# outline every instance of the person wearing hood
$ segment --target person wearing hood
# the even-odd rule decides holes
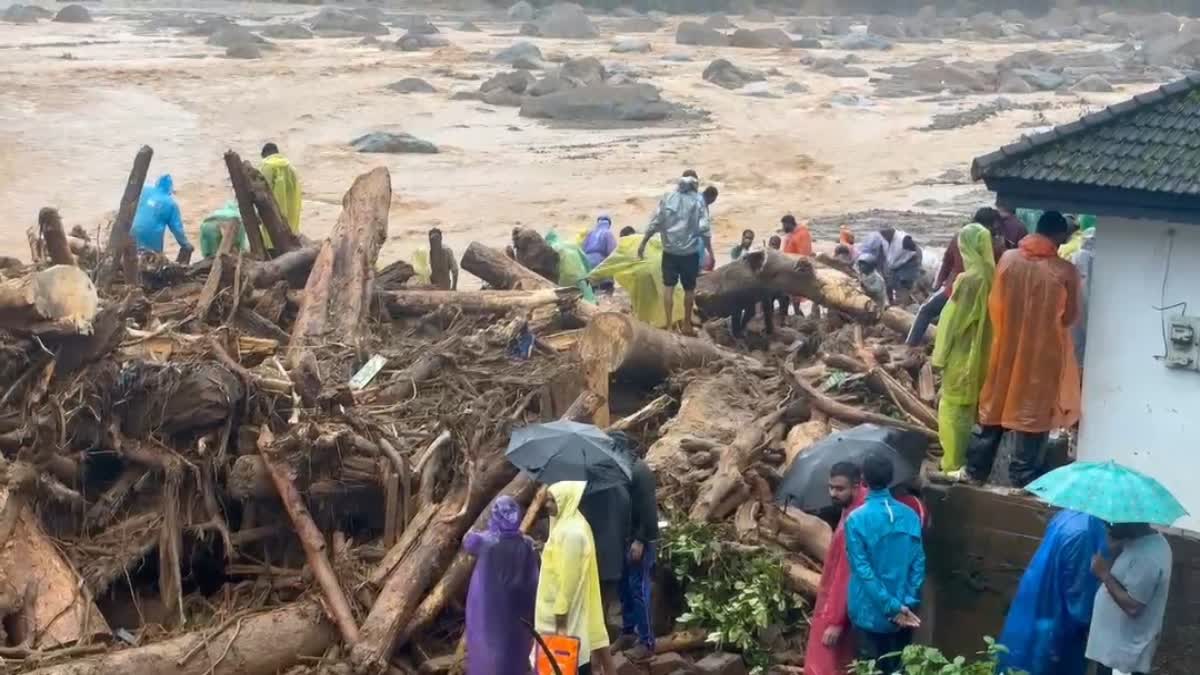
[[[200,226],[200,248],[202,257],[206,259],[215,256],[219,250],[223,236],[221,228],[226,222],[235,221],[237,225],[237,249],[244,252],[249,250],[247,236],[241,221],[240,213],[236,201],[230,200],[221,208],[214,211],[204,218]]]
[[[663,302],[669,330],[673,314],[675,285],[682,285],[684,290],[684,306],[682,332],[686,335],[693,335],[692,320],[695,288],[700,269],[700,257],[698,252],[703,244],[703,226],[706,221],[707,209],[704,199],[697,190],[698,182],[693,176],[686,176],[678,180],[676,189],[662,198],[647,228],[638,250],[638,257],[644,259],[646,245],[656,233],[661,236],[663,250],[662,269],[664,287]]]
[[[621,581],[620,591],[623,619],[621,644],[636,643],[626,656],[637,662],[648,659],[654,655],[655,637],[650,615],[652,582],[654,578],[659,529],[656,476],[643,459],[644,450],[623,432],[618,431],[609,434],[632,461],[632,478],[630,486],[632,530]]]
[[[534,627],[539,633],[566,635],[580,640],[579,673],[590,675],[592,660],[600,663],[600,675],[616,675],[608,648],[609,638],[605,623],[596,558],[596,548],[590,525],[579,509],[587,484],[582,481],[564,481],[549,486],[547,499],[544,508],[551,517],[550,530],[543,553],[541,570],[537,590]]]
[[[588,491],[581,499],[579,509],[591,527],[595,544],[595,555],[603,603],[606,613],[611,609],[614,614],[614,635],[616,626],[615,617],[616,607],[620,604],[621,586],[632,534],[633,508],[631,484],[616,484],[599,490]]]
[[[281,154],[276,144],[268,141],[262,148],[262,161],[260,170],[273,194],[281,215],[294,233],[299,235],[302,199],[300,180],[290,161]],[[264,243],[271,248],[269,238],[264,229]]]
[[[922,525],[918,514],[894,498],[889,489],[895,473],[891,461],[880,453],[872,453],[864,459],[862,469],[864,480],[870,491],[863,505],[846,517],[845,534],[850,573],[848,596],[849,618],[855,629],[857,658],[863,661],[874,660],[881,671],[888,673],[898,670],[899,660],[894,655],[910,644],[913,630],[921,625],[915,611],[920,602],[925,573],[925,557],[922,541]]]
[[[1049,210],[1040,217],[1037,232],[1022,239],[1017,250],[1005,252],[998,265],[987,305],[994,330],[986,374],[979,400],[978,428],[967,447],[967,472],[970,480],[987,481],[1005,431],[1015,432],[1016,444],[1009,472],[1014,487],[1023,487],[1041,475],[1045,444],[1052,429],[1072,426],[1079,420],[1081,392],[1080,375],[1071,333],[1080,315],[1080,281],[1074,266],[1057,256],[1058,248],[1067,238],[1068,226],[1063,214]]]
[[[520,530],[522,515],[521,507],[512,497],[501,495],[493,502],[488,529],[482,532],[470,531],[464,539],[463,550],[476,558],[467,596],[466,617],[467,673],[493,675],[530,675],[529,655],[533,641],[526,625],[534,620],[534,606],[538,587],[539,561],[532,542]]]
[[[939,436],[943,452],[941,470],[948,473],[959,471],[964,466],[966,449],[977,415],[978,401],[987,369],[992,337],[992,327],[988,312],[988,301],[995,272],[992,234],[982,223],[971,223],[962,228],[955,240],[955,250],[961,262],[961,269],[951,281],[948,300],[942,314],[935,342],[932,364],[942,371],[941,397],[938,408]]]
[[[848,612],[848,588],[850,571],[846,553],[845,524],[848,515],[862,504],[866,495],[861,489],[861,469],[851,462],[838,462],[831,468],[828,487],[831,501],[839,511],[838,520],[823,565],[820,583],[810,623],[809,638],[804,661],[804,675],[844,675],[854,658],[854,643]]]
[[[1023,672],[1029,675],[1084,675],[1086,668],[1085,654],[1095,597],[1101,582],[1090,572],[1093,555],[1107,553],[1105,522],[1089,515],[1064,509],[1051,520],[1039,546],[1021,579],[998,642],[1007,647],[998,664],[1002,672]]]
[[[593,227],[587,234],[583,244],[583,251],[588,260],[589,268],[595,268],[617,248],[617,240],[612,231],[612,221],[608,215],[600,215]]]
[[[173,178],[168,174],[163,174],[153,186],[146,186],[142,191],[138,207],[131,229],[131,233],[138,248],[159,253],[163,253],[165,232],[169,229],[181,249],[189,251],[193,249],[186,236],[179,207],[174,195]]]

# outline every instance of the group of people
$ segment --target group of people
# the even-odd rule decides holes
[[[868,455],[860,465],[843,461],[832,466],[829,479],[829,497],[842,513],[831,540],[810,625],[809,640],[805,656],[805,675],[843,675],[854,660],[875,662],[877,669],[890,674],[900,665],[897,655],[912,641],[913,631],[921,625],[919,614],[925,574],[923,531],[926,519],[923,504],[911,494],[893,494],[894,467],[890,459],[879,453]]]
[[[1009,672],[1022,672],[1032,675],[1083,675],[1092,661],[1096,675],[1109,675],[1114,671],[1132,675],[1149,674],[1161,634],[1171,581],[1172,553],[1165,537],[1143,522],[1108,526],[1093,516],[1064,509],[1051,520],[1040,545],[1021,580],[998,642],[1006,648],[999,664]]]
[[[166,232],[170,231],[180,249],[183,259],[189,257],[194,249],[186,234],[181,210],[175,197],[174,181],[170,174],[164,174],[153,184],[143,188],[130,232],[139,250],[163,253]],[[276,144],[268,142],[261,150],[262,160],[259,169],[274,197],[282,217],[293,232],[299,234],[302,197],[299,178],[292,164],[280,153]],[[230,201],[204,218],[200,227],[201,255],[206,258],[216,255],[222,239],[221,226],[228,221],[236,221],[238,225],[238,240],[236,244],[240,250],[248,250],[247,238],[236,201]],[[262,232],[263,242],[269,250],[272,246],[269,235],[264,228]]]
[[[943,470],[980,483],[989,479],[1001,440],[1008,431],[1014,438],[1014,452],[1008,475],[1015,486],[1024,488],[1044,471],[1046,442],[1052,430],[1071,428],[1079,419],[1081,391],[1081,352],[1076,349],[1075,337],[1082,332],[1084,287],[1077,264],[1086,255],[1090,269],[1090,243],[1071,250],[1062,248],[1077,235],[1078,220],[1054,211],[1041,213],[1031,234],[1011,210],[1002,207],[979,209],[971,223],[962,228],[945,252],[936,292],[919,310],[907,342],[919,346],[930,323],[939,316],[932,363],[942,371],[941,398],[938,411]]]
[[[578,640],[580,674],[616,675],[611,654],[619,650],[636,662],[654,655],[654,632],[650,620],[650,592],[655,564],[658,533],[658,517],[655,478],[627,435],[617,432],[611,434],[618,451],[629,454],[633,466],[631,483],[590,491],[583,481],[562,481],[548,486],[544,510],[550,517],[549,535],[539,557],[533,541],[521,532],[522,512],[516,501],[504,495],[494,501],[488,531],[468,533],[463,548],[477,558],[467,597],[466,626],[468,673],[495,675],[529,675],[534,638],[529,626],[542,635],[566,636]],[[621,619],[609,627],[608,615],[619,601]]]

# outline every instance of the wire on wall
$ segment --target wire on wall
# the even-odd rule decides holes
[[[1187,301],[1166,305],[1166,294],[1173,256],[1173,251],[1176,232],[1175,228],[1171,227],[1166,230],[1165,236],[1167,240],[1167,250],[1160,290],[1160,304],[1151,308],[1160,313],[1160,324],[1163,347],[1163,353],[1154,357],[1159,360],[1163,360],[1167,357],[1168,347],[1168,340],[1166,324],[1164,318],[1165,312],[1182,307],[1181,315],[1186,317],[1188,305]]]

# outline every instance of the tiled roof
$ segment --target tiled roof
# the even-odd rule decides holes
[[[1192,75],[1046,132],[1024,138],[995,152],[976,158],[972,165],[972,177],[989,181],[1008,179],[1056,184],[1134,190],[1177,195],[1200,196],[1200,75]]]

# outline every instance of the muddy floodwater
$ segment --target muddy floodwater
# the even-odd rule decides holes
[[[229,147],[256,161],[263,142],[275,141],[300,171],[304,191],[303,232],[316,239],[329,231],[338,215],[341,196],[356,175],[382,163],[391,170],[394,192],[385,260],[408,255],[436,225],[459,253],[472,239],[502,244],[514,225],[575,231],[605,212],[620,226],[642,227],[671,178],[690,166],[722,191],[715,210],[718,250],[727,250],[744,227],[768,234],[786,212],[832,224],[840,214],[876,209],[962,214],[987,203],[988,193],[966,181],[970,159],[1046,124],[1064,122],[1154,85],[1145,82],[1117,85],[1112,93],[1045,92],[1006,96],[1014,105],[974,124],[945,130],[925,130],[937,115],[965,111],[996,100],[1002,94],[879,96],[874,80],[889,78],[879,70],[924,59],[994,61],[1031,48],[1061,53],[1114,48],[1096,41],[901,41],[888,51],[856,51],[853,55],[870,77],[831,77],[804,64],[807,55],[841,58],[847,51],[682,46],[675,43],[676,16],[655,33],[621,36],[615,17],[592,16],[600,36],[585,40],[531,39],[548,58],[597,56],[610,70],[659,87],[664,99],[704,114],[649,124],[568,127],[519,116],[518,109],[451,98],[456,91],[477,91],[481,81],[510,67],[491,60],[491,55],[519,40],[518,25],[496,9],[471,13],[393,7],[386,11],[427,13],[451,46],[408,52],[361,44],[362,37],[279,40],[257,60],[227,59],[224,49],[170,28],[152,28],[152,19],[185,12],[222,14],[248,27],[312,17],[317,7],[261,3],[117,4],[89,3],[94,23],[0,24],[0,254],[29,258],[25,232],[42,206],[58,206],[67,224],[98,230],[115,211],[134,154],[143,143],[155,148],[151,177],[172,173],[189,235],[195,240],[202,216],[232,198],[221,155]],[[370,131],[403,131],[438,145],[439,154],[359,154],[348,145],[353,138]],[[766,73],[766,97],[722,88],[701,79],[703,69],[717,57]],[[437,92],[398,95],[385,86],[406,77],[424,78]],[[650,41],[647,53],[611,53],[611,46],[623,36]],[[946,219],[929,218],[928,238],[947,237]],[[471,18],[482,32],[457,31],[464,18]],[[391,44],[404,32],[394,27],[380,42]],[[921,232],[920,215],[908,227]]]

